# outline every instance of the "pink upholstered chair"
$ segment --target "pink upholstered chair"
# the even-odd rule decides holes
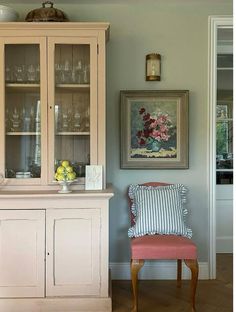
[[[132,312],[138,312],[138,274],[143,265],[145,260],[149,260],[153,259],[157,260],[162,259],[168,260],[170,259],[177,260],[177,287],[181,287],[182,265],[182,259],[191,271],[191,304],[192,312],[196,312],[195,305],[195,296],[198,278],[198,271],[197,250],[196,246],[191,239],[182,236],[170,235],[147,235],[131,239],[131,274],[133,294],[133,307]],[[149,182],[141,185],[152,186],[162,186],[169,185],[171,184],[156,182]],[[130,208],[131,214],[131,226],[134,226],[134,217]],[[129,197],[129,206],[131,207],[132,202]]]

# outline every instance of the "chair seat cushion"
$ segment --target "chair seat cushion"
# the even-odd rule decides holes
[[[145,236],[139,237],[131,239],[131,258],[134,259],[167,259],[165,260],[172,259],[197,259],[197,250],[196,246],[191,239],[185,237],[173,235],[147,235]]]

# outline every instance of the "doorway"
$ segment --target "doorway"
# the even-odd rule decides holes
[[[233,21],[231,17],[210,17],[209,20],[209,122],[210,126],[209,153],[209,178],[210,230],[210,239],[209,243],[210,247],[209,265],[210,277],[212,279],[216,278],[216,253],[232,253],[233,249],[233,144],[232,140],[233,136]]]

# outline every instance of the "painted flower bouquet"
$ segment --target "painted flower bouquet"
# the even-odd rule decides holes
[[[156,115],[152,115],[146,111],[146,109],[142,107],[139,111],[142,119],[142,129],[138,130],[136,134],[137,139],[139,147],[145,147],[150,150],[157,152],[161,149],[162,142],[166,142],[170,139],[172,132],[173,127],[172,122],[169,118],[168,114],[164,114],[160,112],[155,114]]]

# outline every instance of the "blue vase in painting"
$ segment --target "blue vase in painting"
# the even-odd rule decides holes
[[[155,140],[151,142],[146,145],[147,150],[154,152],[159,152],[159,151],[161,148],[161,142]]]

